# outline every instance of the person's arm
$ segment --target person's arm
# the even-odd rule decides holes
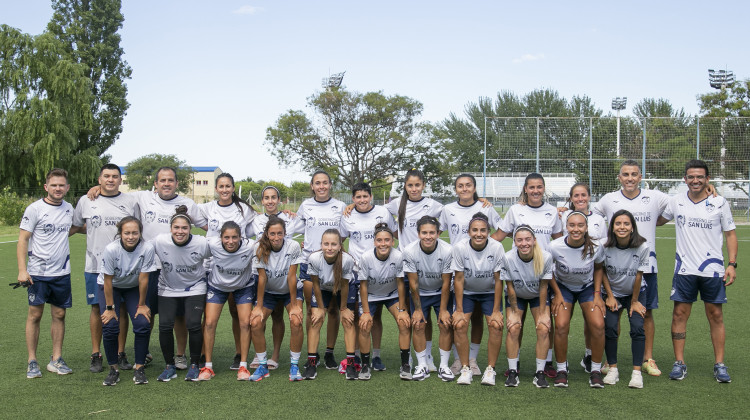
[[[559,232],[551,234],[551,239],[557,239],[563,236],[563,234],[562,232]]]
[[[344,217],[349,217],[353,210],[355,206],[353,203],[348,205],[344,208],[342,215],[343,214]]]
[[[443,273],[442,278],[443,282],[441,290],[440,317],[440,322],[447,326],[451,326],[451,315],[447,309],[448,302],[450,299],[450,282],[452,277],[451,273]]]
[[[493,309],[490,317],[489,324],[495,324],[497,328],[503,328],[502,304],[503,282],[500,278],[500,272],[495,272],[494,275],[495,286],[494,295]],[[508,296],[510,301],[510,289],[512,286],[512,282],[508,282],[509,288]],[[515,293],[513,297],[513,303],[511,303],[515,309]]]
[[[257,268],[258,275],[257,284],[256,303],[253,309],[252,313],[251,320],[259,316],[262,318],[262,311],[267,280],[267,274],[265,269],[261,268]],[[296,294],[294,295],[290,295],[291,299],[295,299]]]
[[[490,236],[494,239],[500,242],[502,242],[510,233],[504,231],[500,229],[498,229]]]
[[[104,276],[103,293],[104,291],[105,304],[107,307],[114,306],[113,289],[112,283],[113,275],[105,274]],[[113,319],[118,322],[118,315],[114,309],[106,309],[101,315],[101,320],[103,325],[105,325]]]
[[[733,263],[737,263],[738,247],[738,241],[736,233],[736,230],[724,231],[727,247],[727,251],[729,262]],[[725,270],[724,281],[726,286],[733,284],[736,278],[736,269],[732,266],[728,266]]]
[[[139,275],[139,301],[136,313],[134,317],[135,318],[140,315],[144,316],[150,322],[151,318],[151,314],[150,309],[146,304],[147,295],[148,291],[149,272],[141,272]]]
[[[463,271],[455,271],[453,280],[455,300],[455,310],[453,314],[454,327],[458,329],[459,323],[466,322],[465,315],[463,311],[463,303],[464,289],[465,275]],[[443,304],[443,300],[441,297],[441,319],[444,307]],[[443,287],[445,291],[445,283]]]
[[[592,309],[598,308],[603,316],[606,314],[606,309],[603,301],[601,295],[603,271],[604,273],[603,264],[601,263],[595,263],[594,268],[594,295],[593,299],[594,307]]]
[[[71,227],[68,234],[69,237],[77,233],[86,234],[87,232],[85,223],[83,226],[71,226]]]
[[[410,294],[414,308],[412,315],[412,324],[415,325],[425,322],[424,315],[422,309],[420,297],[419,292],[419,282],[417,273],[408,272],[406,274],[409,281]]]
[[[311,320],[313,324],[317,324],[322,322],[325,316],[326,310],[322,296],[322,293],[320,287],[319,277],[316,275],[310,275],[313,286],[313,293],[316,299],[317,304],[317,308],[313,307],[311,310]]]
[[[33,281],[27,270],[27,261],[29,241],[33,233],[25,230],[21,229],[19,231],[19,237],[17,247],[18,282],[26,286],[33,284]]]
[[[406,286],[403,277],[397,277],[396,280],[399,299],[399,305],[397,311],[397,321],[400,325],[402,323],[408,326],[410,322],[410,319],[407,308],[409,304],[406,297]]]
[[[656,226],[661,226],[669,222],[670,220],[660,215],[657,220]]]

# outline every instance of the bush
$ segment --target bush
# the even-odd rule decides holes
[[[12,226],[18,226],[26,208],[32,201],[30,198],[24,196],[20,196],[6,186],[0,193],[0,223]]]

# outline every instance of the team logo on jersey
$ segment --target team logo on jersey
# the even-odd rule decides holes
[[[389,265],[390,270],[395,271],[396,269],[396,264],[393,262],[392,261]]]
[[[438,258],[437,261],[437,265],[439,268],[439,270],[442,270],[443,264],[443,260],[442,258]]]
[[[641,202],[645,205],[649,204],[650,200],[650,198],[649,196],[645,196],[641,198]]]
[[[686,220],[685,222],[685,217],[682,215],[678,215],[677,218],[677,223],[680,227],[684,227]]]
[[[145,215],[145,219],[147,223],[151,223],[155,220],[156,214],[154,211],[147,211]]]
[[[162,267],[164,271],[168,273],[172,271],[173,267],[171,263],[162,261]]]
[[[501,275],[502,277],[506,277],[508,272],[507,268],[503,266],[503,267],[500,268]]]
[[[378,216],[375,218],[376,224],[382,223],[383,222],[383,218],[382,216]]]
[[[28,225],[30,223],[30,219],[26,216],[25,215],[22,219],[21,225]]]
[[[124,205],[120,205],[119,207],[118,205],[118,209],[122,211],[123,212],[127,212],[127,210],[125,206]]]
[[[243,262],[246,262],[248,260],[249,256],[248,254],[244,254],[240,256],[240,260]]]
[[[614,265],[609,265],[609,263],[606,267],[607,273],[612,275],[616,274],[616,269]]]
[[[733,225],[734,223],[733,218],[731,217],[729,217],[727,222],[728,222],[729,225]]]
[[[494,255],[489,255],[488,254],[487,259],[490,264],[494,264],[494,259],[495,259]]]
[[[715,206],[712,204],[708,202],[706,204],[706,210],[710,213],[711,213],[715,210]]]
[[[97,215],[95,215],[90,219],[90,223],[93,228],[97,228],[101,225],[102,221],[101,217]]]
[[[55,225],[51,223],[48,223],[43,225],[43,232],[46,234],[50,234],[54,232],[55,230]]]
[[[564,264],[558,263],[557,266],[558,270],[564,274],[568,274],[570,271],[570,269]]]
[[[218,272],[220,273],[224,273],[224,268],[221,266],[217,264],[216,266],[215,266]]]
[[[213,219],[209,221],[209,229],[212,230],[218,230],[219,226],[219,221],[215,219]]]
[[[330,207],[332,213],[334,214],[338,213],[339,209],[338,206],[334,205],[332,207],[331,205],[331,209]]]
[[[316,220],[314,217],[309,217],[306,222],[307,222],[306,224],[308,228],[312,228],[315,226]]]
[[[362,236],[361,232],[357,231],[351,233],[351,239],[356,242],[358,242],[360,241]]]
[[[451,233],[454,234],[454,235],[459,233],[459,226],[456,224],[452,224],[450,228],[451,229]]]
[[[546,213],[544,214],[546,215],[544,215],[547,220],[550,220],[552,217],[552,213],[548,213],[550,212]]]
[[[517,280],[513,280],[514,287],[515,289],[519,289],[523,287],[524,285],[522,280],[520,279],[515,279]]]
[[[634,254],[633,256],[632,254],[632,258],[635,263],[639,263],[640,261],[640,260],[639,256]]]
[[[593,225],[596,230],[598,230],[600,226],[598,223],[594,223],[594,225]]]
[[[120,276],[122,271],[121,270],[119,267],[115,267],[113,271],[115,272],[113,273],[114,277],[118,277]]]
[[[424,204],[426,205],[423,205],[422,209],[424,212],[428,211],[430,206],[428,204]]]
[[[465,277],[471,278],[472,276],[472,269],[468,267],[464,267],[464,273]]]
[[[193,251],[190,255],[192,259],[199,259],[201,258],[201,254],[197,252]]]

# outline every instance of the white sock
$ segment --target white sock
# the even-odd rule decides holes
[[[372,357],[375,358],[380,357],[380,349],[378,348],[373,348],[372,351]]]
[[[291,363],[294,364],[298,364],[301,353],[299,352],[294,352],[290,351],[290,355]]]
[[[592,352],[590,348],[586,348],[585,351],[585,356],[591,356],[592,354]]]
[[[257,353],[257,356],[260,364],[267,364],[267,352],[261,352]]]
[[[557,371],[566,371],[567,373],[567,361],[560,363],[559,361],[557,364]]]
[[[454,343],[452,346],[452,350],[454,357],[455,360],[459,360],[459,356],[456,345]]]
[[[593,372],[596,371],[601,371],[601,362],[597,363],[592,361],[591,371]]]
[[[212,362],[206,362],[205,365],[206,368],[212,369]]]
[[[518,370],[518,358],[512,358],[514,359],[508,358],[508,362],[509,370]]]
[[[538,359],[537,357],[536,362],[536,371],[543,371],[545,367],[546,361],[545,359]]]
[[[426,350],[425,348],[426,353],[431,355],[432,347],[432,341],[426,341]]]
[[[547,353],[547,356],[546,361],[550,362],[552,361],[553,353],[553,349],[549,349]]]
[[[426,359],[427,357],[427,353],[425,349],[424,351],[416,352],[417,362],[417,366],[426,367],[427,363]]]
[[[476,360],[477,358],[480,347],[480,344],[470,343],[470,350],[469,359],[472,360]]]
[[[444,368],[442,367],[448,368],[449,366],[449,362],[451,354],[451,350],[444,350],[440,349],[440,368]]]
[[[360,350],[355,350],[355,356],[361,358],[361,354]]]
[[[240,367],[244,367],[247,368],[247,362],[240,362]]]

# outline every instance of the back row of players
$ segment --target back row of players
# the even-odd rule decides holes
[[[721,383],[730,381],[723,359],[724,336],[720,305],[727,301],[723,288],[735,279],[737,243],[727,201],[707,194],[708,168],[698,160],[685,166],[689,194],[670,199],[659,191],[639,189],[640,169],[635,161],[625,161],[619,173],[622,190],[608,194],[589,210],[590,191],[584,183],[571,187],[570,206],[560,218],[557,209],[544,201],[544,179],[538,173],[527,176],[519,202],[510,208],[504,220],[476,194],[474,177],[460,174],[455,183],[458,201],[444,206],[422,195],[425,179],[419,170],[407,171],[403,197],[383,207],[372,205],[370,187],[363,183],[353,187],[353,210],[330,196],[331,180],[325,172],[316,172],[311,179],[312,198],[304,201],[296,215],[278,212],[279,191],[267,186],[262,193],[263,215],[235,196],[232,176],[223,173],[215,182],[219,200],[199,206],[177,194],[174,169],[162,168],[156,173],[155,192],[119,193],[120,169],[108,164],[101,170],[99,198],[82,197],[75,211],[63,199],[68,187],[63,170],[51,170],[45,186],[49,196],[29,206],[22,222],[18,248],[19,283],[29,286],[28,351],[27,377],[41,376],[35,353],[44,302],[51,303],[53,351],[47,370],[62,374],[72,372],[61,357],[65,309],[71,305],[67,234],[87,232],[87,299],[92,298],[92,347],[98,346],[95,324],[99,317],[104,326],[104,346],[110,370],[103,384],[115,385],[121,370],[128,367],[123,347],[128,315],[132,320],[135,339],[135,382],[144,384],[151,316],[159,312],[160,343],[167,367],[158,378],[165,382],[177,376],[173,332],[177,333],[178,354],[184,354],[189,335],[190,366],[185,380],[209,380],[213,375],[212,352],[216,323],[227,299],[235,317],[236,365],[239,380],[262,380],[277,363],[284,317],[275,317],[273,359],[267,357],[264,329],[267,318],[285,306],[290,319],[290,380],[313,379],[317,376],[319,332],[325,316],[329,316],[325,366],[338,368],[333,355],[339,317],[344,328],[347,357],[341,364],[347,379],[370,379],[370,369],[385,370],[379,352],[382,306],[392,313],[398,324],[402,379],[424,380],[435,369],[441,379],[467,385],[480,370],[476,364],[484,315],[489,330],[488,361],[481,383],[493,386],[504,326],[508,327],[506,386],[517,386],[521,331],[527,308],[532,312],[537,331],[535,386],[548,387],[546,376],[554,379],[554,386],[567,387],[567,336],[574,303],[579,302],[586,322],[586,353],[581,363],[589,373],[592,388],[618,382],[617,349],[620,313],[626,309],[631,325],[633,368],[630,387],[643,387],[641,369],[654,376],[660,375],[652,356],[654,327],[651,310],[658,308],[655,244],[656,223],[676,218],[678,258],[671,299],[675,301],[672,332],[676,360],[669,378],[682,380],[687,372],[682,358],[687,317],[699,291],[706,304],[716,356],[714,375]],[[432,364],[430,308],[435,311],[439,329],[440,367]],[[307,300],[308,359],[300,372],[298,366],[303,340],[302,299]],[[251,336],[256,350],[257,368],[249,374],[247,359]],[[724,273],[721,232],[727,236],[730,265]],[[206,238],[190,235],[191,224],[207,230]],[[417,366],[411,373],[410,334],[417,357]],[[290,238],[294,232],[304,233],[304,249]],[[513,237],[513,248],[506,253],[499,241]],[[605,346],[609,371],[602,377],[602,362]],[[439,239],[440,231],[449,231],[451,245]],[[349,237],[349,253],[342,251],[342,241]],[[456,361],[448,367],[453,342]],[[467,336],[469,320],[473,323],[470,344]],[[96,368],[97,355],[94,351],[91,370]],[[701,250],[709,243],[707,259]],[[506,312],[502,315],[504,286]],[[563,239],[563,220],[568,236]]]

